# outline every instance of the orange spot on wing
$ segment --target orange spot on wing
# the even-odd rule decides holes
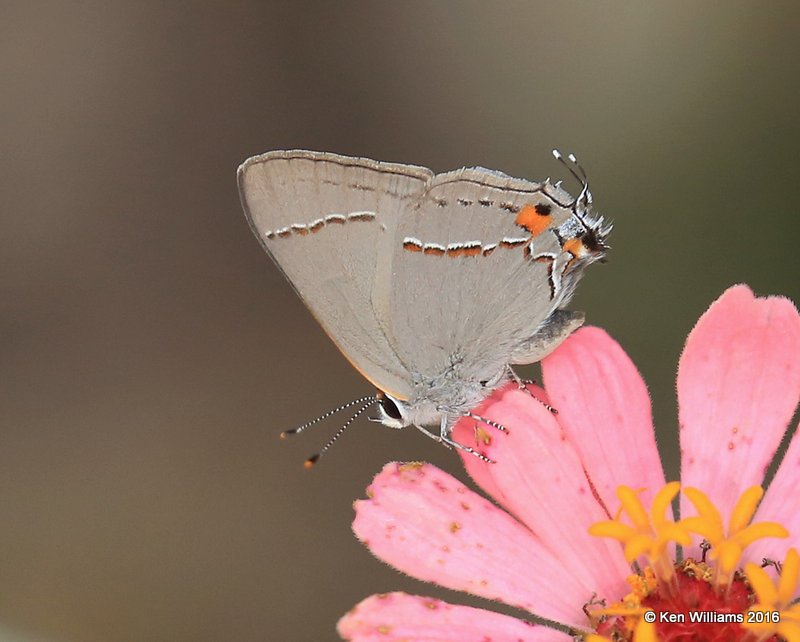
[[[474,246],[466,247],[464,250],[464,254],[467,256],[476,256],[481,254],[482,250],[481,245],[476,245]]]
[[[424,254],[430,254],[438,256],[441,256],[445,254],[445,250],[438,247],[434,247],[428,246],[423,249]]]
[[[533,238],[545,231],[552,222],[552,217],[549,206],[539,205],[525,205],[516,216],[515,223],[532,234]]]
[[[408,241],[403,243],[403,248],[408,251],[417,252],[422,252],[423,249],[421,245]]]
[[[373,213],[367,212],[363,212],[359,213],[353,213],[348,215],[347,220],[350,221],[357,221],[361,222],[366,221],[372,221],[375,217]]]

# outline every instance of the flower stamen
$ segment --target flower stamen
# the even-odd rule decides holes
[[[680,490],[680,482],[671,482],[659,491],[654,498],[649,515],[635,491],[627,486],[620,486],[617,490],[617,495],[621,502],[623,511],[627,514],[633,525],[622,523],[620,514],[616,519],[596,523],[589,528],[590,535],[615,539],[624,544],[624,553],[627,561],[631,563],[643,556],[647,558],[657,577],[665,584],[670,584],[674,578],[674,564],[667,548],[672,541],[686,546],[691,543],[691,536],[681,522],[677,523],[667,517],[667,511]]]
[[[800,603],[792,603],[800,575],[800,556],[795,548],[789,548],[776,586],[765,570],[754,563],[750,563],[745,566],[745,573],[756,596],[756,603],[748,609],[748,614],[744,626],[754,634],[757,642],[764,640],[775,634],[790,642],[800,642]]]
[[[745,640],[756,642],[775,642],[779,625],[781,638],[787,642],[800,642],[800,604],[790,605],[800,575],[800,557],[794,550],[787,558],[785,571],[776,589],[763,568],[750,564],[747,578],[739,569],[744,548],[764,537],[785,537],[789,534],[781,524],[770,522],[751,523],[763,493],[759,486],[749,488],[735,504],[726,530],[719,510],[703,492],[693,488],[683,489],[699,514],[676,522],[670,519],[669,508],[680,490],[679,484],[673,481],[656,494],[648,512],[633,489],[621,485],[617,491],[622,507],[616,519],[597,523],[590,527],[589,534],[617,539],[623,546],[626,559],[632,564],[644,559],[641,569],[627,579],[632,591],[621,600],[604,606],[595,601],[587,605],[586,612],[595,637],[586,637],[587,642],[645,642],[686,640]],[[674,562],[672,542],[685,546],[691,543],[693,532],[703,536],[701,561],[690,557],[680,562]],[[759,629],[745,630],[742,626],[746,613],[764,611],[749,620],[761,623]]]
[[[781,525],[774,522],[766,522],[750,523],[753,517],[764,492],[760,486],[752,486],[743,493],[732,512],[727,531],[724,527],[721,514],[705,493],[696,488],[686,487],[683,492],[696,509],[698,515],[681,520],[682,525],[691,532],[701,535],[711,546],[708,556],[709,560],[716,562],[716,572],[713,583],[719,589],[729,586],[740,561],[745,548],[758,540],[769,537],[787,538],[790,533]]]
[[[653,623],[647,622],[644,618],[640,617],[636,623],[633,632],[632,642],[659,642],[657,635],[656,628]],[[584,642],[614,642],[614,640],[605,636],[593,633],[589,633],[584,638]]]

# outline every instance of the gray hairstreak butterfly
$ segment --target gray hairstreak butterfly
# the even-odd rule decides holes
[[[362,404],[356,416],[377,403],[380,422],[395,429],[413,425],[437,441],[479,455],[474,449],[453,441],[450,434],[455,421],[466,415],[503,429],[469,412],[495,389],[514,377],[511,365],[539,362],[582,323],[583,314],[561,309],[571,297],[586,266],[604,257],[610,225],[592,214],[592,201],[585,174],[571,155],[569,165],[554,151],[583,186],[575,199],[556,183],[528,181],[483,168],[465,168],[436,175],[428,168],[308,151],[274,151],[246,160],[237,171],[242,204],[252,230],[328,335],[353,366],[380,391],[341,407]],[[438,434],[427,428],[438,425]]]

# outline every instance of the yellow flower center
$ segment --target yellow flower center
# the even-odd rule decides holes
[[[638,571],[628,578],[632,592],[609,605],[593,601],[585,606],[592,632],[582,632],[586,642],[736,642],[776,642],[779,638],[791,642],[800,642],[800,605],[791,605],[800,574],[800,558],[794,549],[789,550],[776,587],[764,569],[749,563],[742,572],[739,567],[745,548],[764,537],[788,537],[788,532],[780,524],[769,522],[751,523],[764,491],[759,486],[748,489],[737,502],[726,529],[719,512],[707,496],[697,489],[687,488],[683,491],[698,513],[675,522],[669,508],[681,489],[679,483],[671,482],[657,493],[648,512],[635,490],[623,485],[616,491],[622,505],[615,519],[599,522],[589,528],[590,535],[615,539],[623,545],[626,559]],[[701,536],[704,541],[702,558],[675,562],[676,549],[692,544],[692,534]]]

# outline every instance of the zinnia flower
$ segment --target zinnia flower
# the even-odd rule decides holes
[[[531,392],[557,409],[557,415],[513,384],[499,391],[476,412],[509,428],[508,435],[465,418],[455,427],[455,439],[475,445],[496,464],[466,455],[461,458],[473,480],[495,501],[491,502],[448,474],[428,464],[388,464],[375,478],[364,500],[356,502],[355,533],[377,557],[415,578],[504,603],[536,616],[536,625],[505,614],[399,593],[368,597],[339,621],[339,635],[354,642],[565,642],[573,638],[595,641],[800,641],[800,607],[791,604],[798,596],[800,532],[800,437],[796,433],[766,495],[760,487],[800,398],[800,317],[791,302],[783,298],[756,299],[746,286],[734,286],[707,310],[689,336],[678,367],[677,389],[680,412],[681,482],[667,484],[656,446],[648,394],[642,378],[623,350],[602,330],[588,326],[576,332],[542,364],[545,391],[535,388]],[[673,500],[681,493],[681,520],[673,516]]]

